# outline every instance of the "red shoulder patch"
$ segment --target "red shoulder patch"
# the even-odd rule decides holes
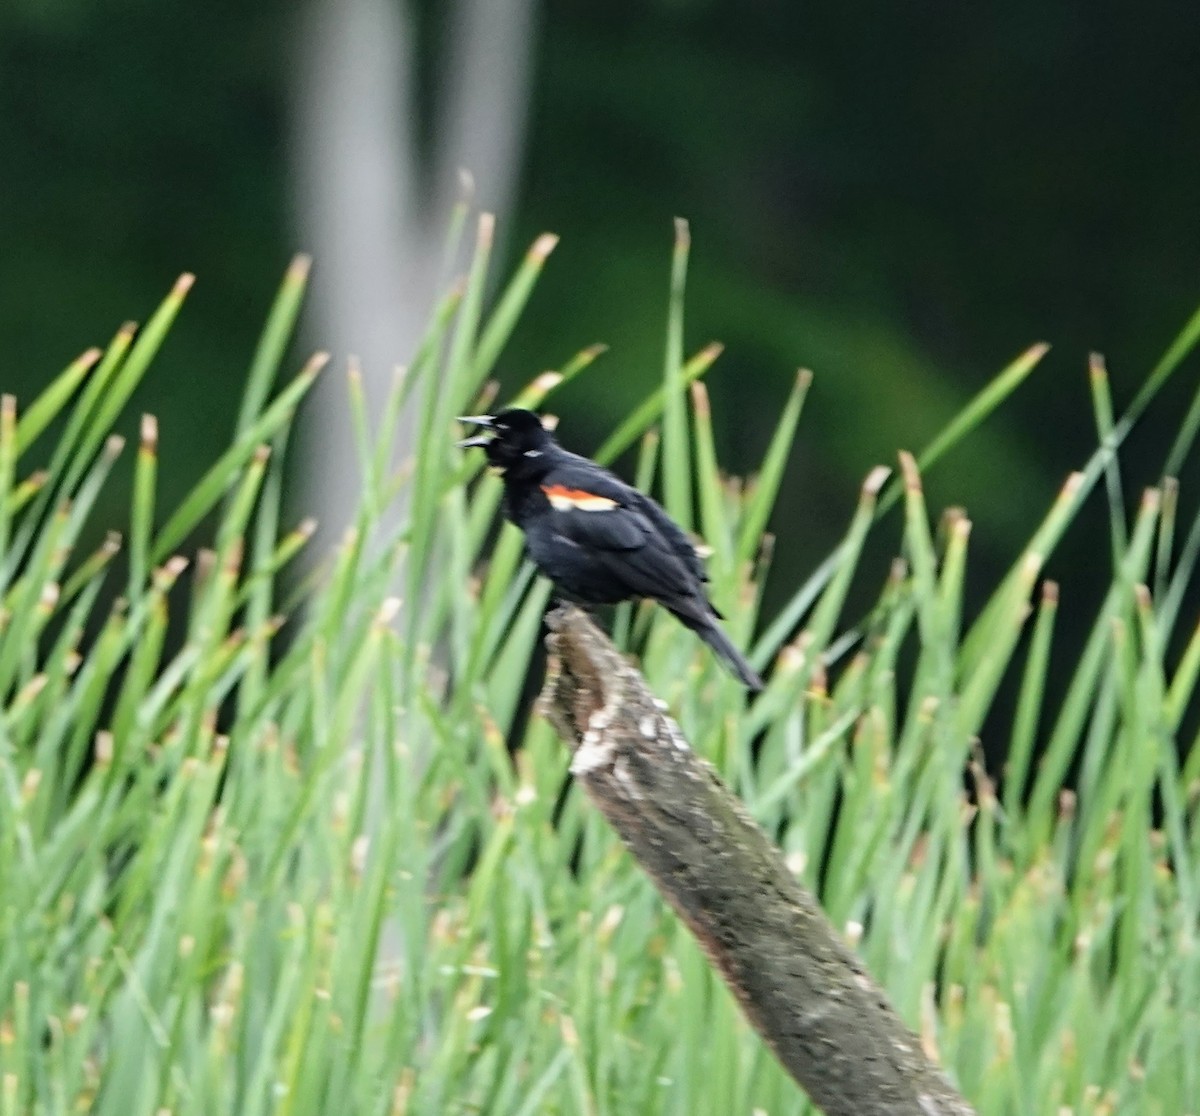
[[[582,489],[571,488],[564,485],[542,485],[541,489],[553,507],[558,510],[604,511],[615,509],[618,505],[615,500],[592,493]]]

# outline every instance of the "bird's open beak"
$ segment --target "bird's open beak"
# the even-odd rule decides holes
[[[458,416],[457,421],[465,425],[479,426],[489,430],[494,426],[494,417],[489,415],[479,415],[477,416]],[[478,434],[472,437],[462,440],[455,444],[460,448],[486,447],[492,439],[485,434]]]

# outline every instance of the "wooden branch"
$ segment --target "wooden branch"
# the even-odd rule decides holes
[[[542,710],[574,752],[572,771],[589,796],[688,926],[784,1067],[828,1116],[968,1116],[974,1112],[927,1056],[858,959],[827,920],[814,898],[797,883],[782,857],[709,764],[697,757],[636,669],[629,665],[583,611],[566,605],[548,615],[550,665],[541,698]]]

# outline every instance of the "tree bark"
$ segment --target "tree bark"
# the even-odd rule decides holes
[[[828,1116],[967,1116],[973,1112],[894,1011],[883,992],[823,914],[814,897],[798,884],[781,856],[708,763],[697,757],[640,675],[580,609],[566,605],[548,615],[550,660],[541,708],[574,753],[572,773],[689,928],[784,1067]]]

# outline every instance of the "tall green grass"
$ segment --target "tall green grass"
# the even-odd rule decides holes
[[[325,358],[281,372],[308,273],[305,260],[289,269],[250,370],[231,444],[177,509],[158,506],[156,426],[143,422],[128,520],[89,554],[78,549],[122,445],[109,432],[186,298],[185,278],[136,337],[129,327],[69,367],[36,399],[0,409],[0,1113],[320,1113],[800,1113],[808,1110],[658,896],[568,783],[566,750],[520,700],[548,592],[522,564],[519,533],[494,527],[500,484],[454,447],[454,416],[491,405],[490,375],[554,244],[543,237],[489,302],[491,226],[483,220],[468,275],[445,294],[386,409],[371,416],[350,376],[363,494],[340,541],[295,591],[288,572],[313,525],[282,520],[281,494],[290,422]],[[1200,400],[1163,436],[1165,477],[1129,512],[1122,506],[1118,446],[1200,335],[1194,318],[1124,416],[1112,404],[1101,364],[1092,365],[1099,447],[1030,530],[1029,542],[976,616],[963,606],[971,522],[926,508],[921,479],[1035,368],[1040,348],[1018,357],[938,439],[866,479],[838,548],[772,617],[758,614],[771,548],[764,539],[810,379],[799,375],[758,474],[742,485],[719,472],[703,381],[720,347],[688,355],[682,340],[687,228],[679,226],[668,302],[663,383],[600,450],[605,460],[638,443],[638,477],[709,541],[714,598],[771,683],[752,703],[690,635],[649,607],[623,608],[616,627],[695,745],[733,782],[981,1113],[1196,1112],[1200,1088],[1197,793],[1200,747],[1178,737],[1200,676],[1200,633],[1167,657],[1200,549],[1200,519],[1169,476],[1193,450]],[[1053,640],[1060,595],[1041,571],[1087,498],[1109,500],[1112,582],[1079,662],[1064,665]],[[843,613],[867,535],[884,531],[898,554],[869,617],[859,626]],[[515,397],[534,407],[600,355],[589,347]],[[1018,682],[1016,715],[999,731],[987,717],[1004,678]],[[1009,752],[1007,772],[985,771],[976,745],[985,726]],[[416,442],[396,457],[402,408],[414,409]],[[1071,671],[1064,699],[1050,698],[1050,669]],[[902,523],[879,516],[900,501]]]

